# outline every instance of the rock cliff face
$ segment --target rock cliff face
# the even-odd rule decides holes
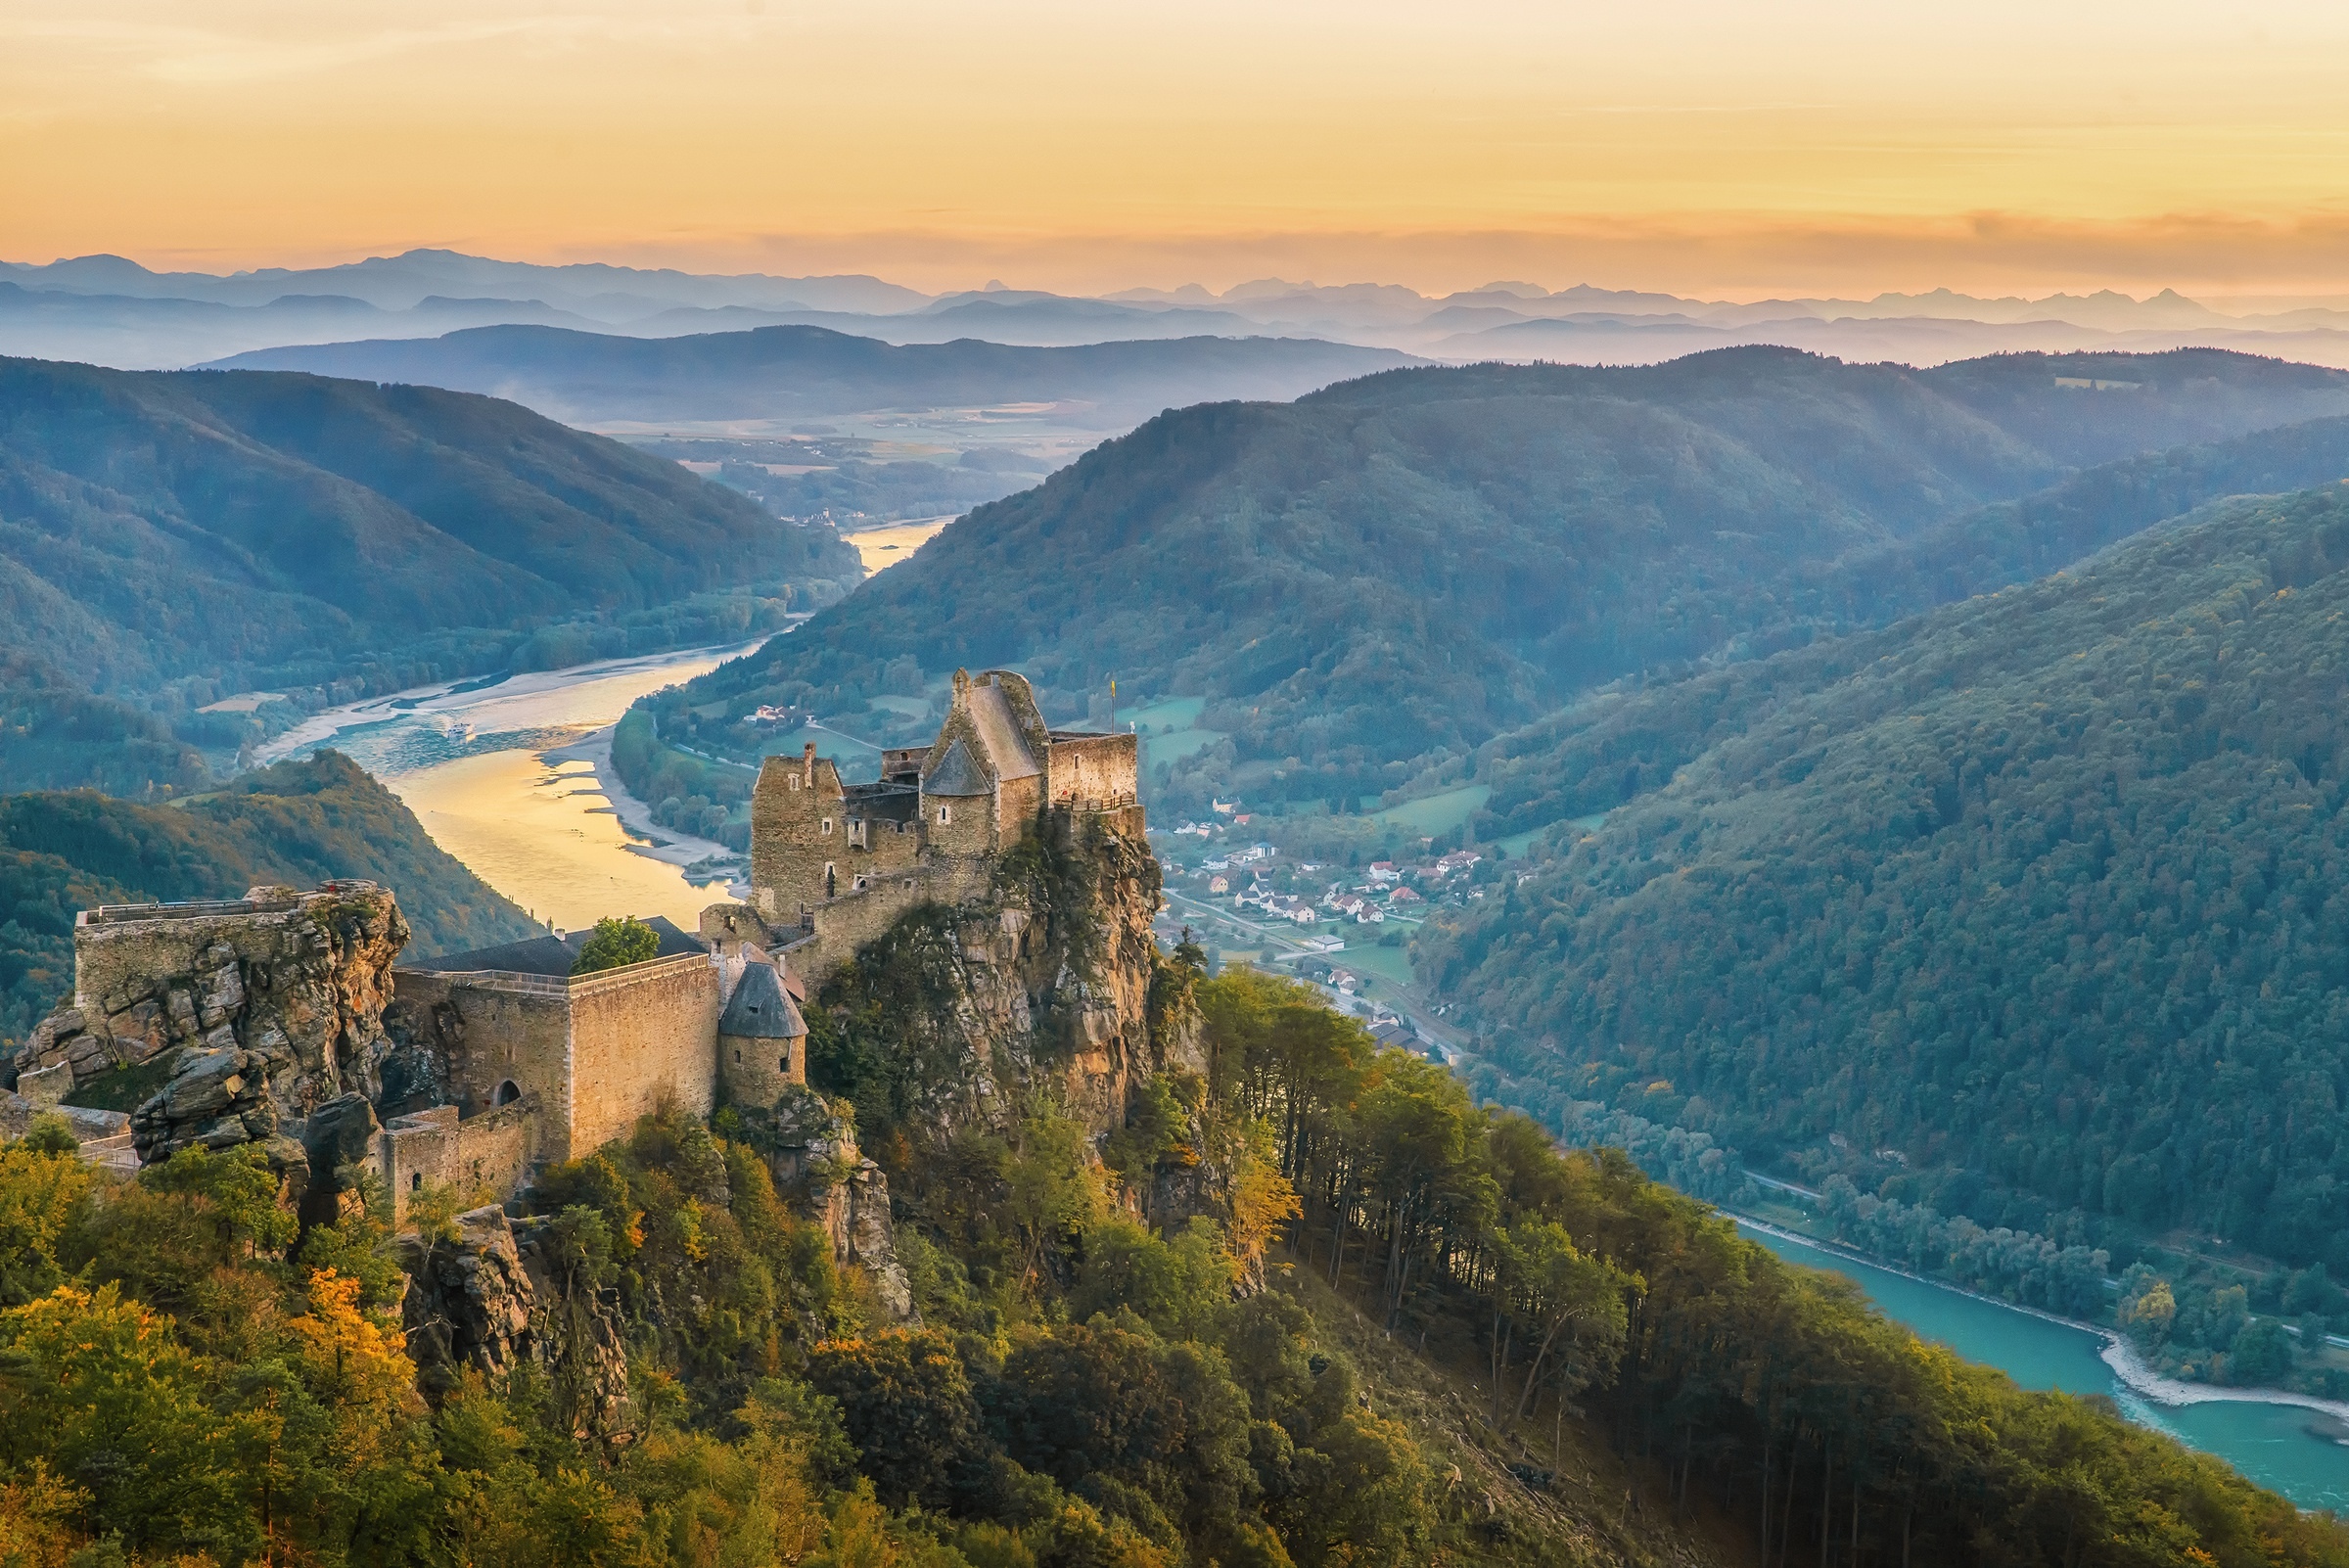
[[[78,1085],[117,1067],[142,1065],[174,1052],[171,1078],[131,1119],[141,1159],[158,1159],[180,1147],[275,1140],[282,1127],[348,1089],[373,1097],[393,962],[409,933],[392,894],[370,883],[347,881],[301,896],[289,889],[256,888],[239,904],[172,907],[150,918],[125,910],[76,928],[76,997],[35,1027],[16,1061],[20,1075],[66,1065]]]
[[[885,1174],[859,1151],[852,1121],[823,1097],[802,1085],[790,1085],[771,1108],[740,1108],[751,1143],[764,1158],[781,1195],[805,1218],[830,1234],[836,1259],[866,1268],[873,1278],[882,1304],[898,1322],[914,1320],[910,1281],[895,1254],[890,1194]]]
[[[953,907],[916,908],[818,985],[809,1022],[811,1065],[871,1075],[852,1091],[862,1112],[870,1099],[887,1099],[891,1116],[939,1130],[992,1120],[1024,1089],[1049,1088],[1097,1135],[1121,1127],[1136,1085],[1159,1072],[1205,1072],[1196,1014],[1186,1005],[1168,1005],[1151,927],[1160,897],[1159,865],[1139,834],[1137,813],[1080,818],[1056,815],[1002,859],[985,895]]]
[[[395,1239],[396,1255],[411,1283],[402,1311],[408,1350],[418,1368],[418,1387],[438,1404],[468,1366],[500,1380],[528,1361],[543,1367],[576,1436],[617,1443],[629,1437],[632,1418],[618,1299],[587,1285],[568,1264],[553,1222],[510,1222],[502,1209],[491,1205],[457,1216],[455,1238],[429,1241],[411,1232]]]

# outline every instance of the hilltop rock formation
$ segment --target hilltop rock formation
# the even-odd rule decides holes
[[[392,990],[392,966],[410,933],[392,894],[371,882],[333,883],[311,894],[259,886],[237,903],[110,911],[78,933],[76,997],[36,1025],[16,1061],[19,1076],[66,1065],[79,1087],[106,1073],[176,1054],[170,1080],[132,1118],[132,1134],[143,1161],[194,1144],[211,1147],[280,1139],[282,1127],[348,1089],[373,1097],[384,1038],[381,1019]]]

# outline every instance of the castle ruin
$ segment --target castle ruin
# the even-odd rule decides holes
[[[705,1115],[721,1101],[767,1109],[806,1091],[807,1028],[801,1007],[839,966],[919,906],[978,907],[1009,852],[1033,835],[1075,830],[1115,841],[1149,886],[1118,893],[1124,941],[1082,1024],[1096,1119],[1115,1126],[1128,1081],[1124,1057],[1142,1048],[1156,868],[1143,846],[1133,735],[1049,729],[1018,673],[956,671],[948,711],[932,745],[886,752],[879,781],[844,786],[836,762],[813,753],[765,761],[753,799],[752,899],[711,905],[691,936],[662,921],[662,952],[643,962],[581,976],[568,973],[575,950],[554,937],[416,963],[395,962],[408,931],[391,894],[369,883],[340,882],[308,894],[264,887],[239,901],[83,910],[75,923],[76,996],[36,1027],[15,1063],[19,1086],[51,1102],[101,1076],[176,1052],[169,1080],[127,1120],[140,1160],[166,1158],[178,1148],[258,1142],[297,1183],[357,1167],[383,1181],[398,1213],[429,1184],[497,1199],[524,1188],[536,1169],[590,1153],[665,1103]],[[990,913],[1009,962],[1027,954],[1016,909]],[[842,1130],[811,1124],[801,1141],[831,1149]],[[1017,984],[1001,984],[1005,1018],[1027,1017]],[[845,1234],[872,1221],[846,1207],[830,1222]]]

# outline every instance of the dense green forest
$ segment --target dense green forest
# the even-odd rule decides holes
[[[207,775],[201,755],[156,715],[120,701],[93,695],[44,662],[17,650],[0,650],[0,791],[88,788],[134,798],[199,786]]]
[[[1208,695],[1201,725],[1232,739],[1214,763],[1256,804],[1370,794],[1404,784],[1417,765],[1536,718],[1590,684],[1839,628],[1847,616],[1899,614],[1907,580],[1928,596],[1979,584],[1929,556],[1898,569],[1871,561],[1869,593],[1846,604],[1839,564],[1917,538],[1981,505],[2041,492],[2073,469],[2349,409],[2349,375],[2234,355],[2009,356],[1921,372],[1753,347],[1634,369],[1496,366],[1399,371],[1343,384],[1286,405],[1218,404],[1171,411],[1023,493],[973,511],[927,547],[767,652],[707,675],[671,706],[742,715],[769,703],[856,716],[876,698],[916,696],[954,665],[1018,664],[1061,714],[1088,715],[1114,675],[1130,697]],[[2162,482],[2076,496],[2109,531],[2154,520]],[[2302,439],[2320,453],[2257,451],[2232,460],[2246,475],[2286,468],[2296,484],[2340,441],[2329,427]],[[761,738],[749,728],[700,717],[696,747],[752,758]],[[2086,377],[2132,379],[2135,390],[2100,393],[2057,385]],[[862,720],[877,735],[904,725],[877,708]],[[2029,572],[2030,550],[2007,548],[2011,576]],[[2188,463],[2188,486],[2228,460]],[[1958,552],[1968,572],[1996,541]]]
[[[2349,486],[2217,503],[2049,577],[1843,640],[1589,704],[1508,760],[1494,800],[1506,823],[1624,802],[1595,832],[1569,831],[1540,874],[1420,944],[1421,972],[1467,1008],[1506,1070],[1580,1099],[1622,1103],[1741,1147],[1750,1161],[1844,1175],[1863,1191],[2071,1240],[2185,1228],[2297,1265],[2349,1266],[2339,1215],[2349,1165],[2339,1110],[2349,1089],[2349,933],[2341,901],[2349,877],[2349,746],[2339,701],[2349,634]]]
[[[0,643],[71,670],[92,691],[150,694],[172,680],[201,683],[190,707],[246,687],[358,679],[396,684],[497,668],[531,627],[577,619],[660,615],[704,594],[760,594],[817,603],[862,576],[854,554],[827,531],[781,524],[744,497],[654,457],[554,424],[513,404],[469,394],[274,373],[126,373],[26,360],[0,360]]]
[[[899,1137],[890,1158],[920,1322],[897,1326],[824,1235],[779,1202],[751,1108],[648,1118],[630,1137],[544,1175],[533,1196],[570,1287],[617,1308],[627,1336],[628,1442],[607,1441],[581,1385],[534,1362],[431,1380],[427,1401],[390,1311],[403,1289],[378,1207],[297,1223],[256,1154],[188,1151],[120,1183],[72,1159],[40,1128],[0,1161],[0,1553],[36,1568],[96,1548],[124,1563],[790,1564],[845,1568],[1173,1568],[1176,1565],[1767,1561],[2255,1565],[2349,1563],[2349,1536],[2094,1401],[2026,1393],[1882,1321],[1842,1282],[1790,1268],[1614,1154],[1561,1155],[1531,1122],[1474,1108],[1454,1079],[1368,1038],[1294,986],[1236,970],[1207,981],[1188,949],[1159,977],[1202,1009],[1212,1073],[1151,1083],[1102,1163],[1049,1098],[1025,1098],[992,1124]],[[1212,1174],[1205,1201],[1172,1208],[1155,1196],[1187,1175]],[[454,1194],[425,1194],[422,1241],[448,1234]]]
[[[246,774],[229,785],[165,806],[136,804],[84,790],[0,796],[0,1041],[14,1041],[72,989],[72,922],[77,910],[97,904],[234,898],[259,883],[285,883],[306,888],[339,876],[370,879],[394,889],[414,933],[411,951],[421,955],[467,949],[536,935],[542,929],[434,844],[399,800],[338,753],[325,752]]]

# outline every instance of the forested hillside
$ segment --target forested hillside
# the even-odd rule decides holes
[[[853,714],[875,697],[914,695],[954,664],[1019,664],[1061,712],[1084,713],[1112,675],[1131,697],[1206,695],[1201,726],[1230,736],[1232,753],[1215,762],[1256,802],[1346,797],[1402,783],[1413,759],[1458,750],[1533,718],[1593,683],[1832,628],[1871,603],[1964,583],[1989,544],[1869,572],[1883,581],[1861,603],[1835,586],[1841,563],[1915,539],[1981,505],[2042,491],[2073,467],[2349,410],[2349,376],[2234,355],[2008,356],[1922,373],[1759,348],[1722,351],[1646,369],[1501,366],[1402,371],[1344,384],[1287,405],[1218,404],[1170,412],[1024,493],[979,509],[784,643],[703,678],[683,702],[741,715],[763,703]],[[696,746],[753,756],[760,736],[696,715]],[[2111,505],[2096,527],[2142,526],[2147,508]],[[2128,379],[2127,390],[2096,392],[2061,382]],[[2264,453],[2237,465],[2261,472],[2294,460]],[[2341,434],[2326,428],[2303,443],[2330,452]],[[2029,549],[2006,549],[2014,573],[2029,570]]]
[[[173,807],[131,804],[85,790],[0,796],[0,1040],[20,1040],[32,1023],[72,990],[72,922],[76,911],[96,904],[237,898],[258,883],[285,883],[306,888],[335,877],[368,878],[394,889],[414,933],[411,951],[419,955],[471,948],[530,937],[542,929],[431,842],[405,805],[344,757],[324,751],[305,761],[279,763]]]
[[[379,1201],[297,1223],[256,1148],[185,1151],[119,1183],[36,1136],[0,1151],[0,1550],[45,1568],[80,1551],[156,1564],[198,1549],[218,1564],[808,1564],[812,1568],[1331,1568],[1431,1564],[1908,1562],[1989,1568],[2340,1568],[2349,1535],[2096,1402],[2028,1393],[1883,1321],[1838,1280],[1792,1269],[1614,1154],[1561,1155],[1533,1123],[1478,1109],[1444,1070],[1372,1041],[1299,988],[1238,971],[1205,979],[1193,947],[1161,964],[1153,994],[1201,1011],[1213,1073],[1152,1079],[1097,1163],[1080,1125],[1046,1095],[1023,1094],[983,1123],[891,1139],[891,1182],[910,1195],[895,1226],[921,1320],[894,1321],[866,1275],[779,1192],[765,1107],[646,1117],[629,1136],[540,1173],[522,1222],[424,1191],[410,1210],[421,1232],[388,1248]],[[471,1366],[444,1323],[401,1337],[402,1269],[471,1261],[475,1303],[514,1301],[514,1233],[525,1233],[553,1304],[530,1323],[548,1357]],[[592,1340],[624,1379],[623,1427],[559,1348]]]
[[[1062,405],[1061,416],[1090,429],[1123,429],[1168,407],[1236,397],[1287,399],[1338,380],[1415,362],[1408,354],[1296,337],[1202,337],[1054,347],[1015,346],[973,339],[901,346],[813,326],[787,326],[652,339],[531,326],[488,326],[434,338],[329,344],[255,350],[222,362],[229,367],[301,371],[493,393],[566,420],[814,419],[866,411],[1043,403]]]
[[[90,788],[135,798],[197,786],[206,776],[201,756],[153,714],[113,699],[94,696],[48,665],[20,651],[0,649],[0,791]]]
[[[2349,1094],[2349,741],[2340,697],[2349,659],[2349,488],[2337,484],[2291,495],[2222,502],[2051,576],[1847,639],[1586,706],[1493,767],[1499,822],[1533,821],[1629,802],[1455,930],[1423,938],[1420,968],[1485,1028],[1509,1069],[1593,1100],[1624,1097],[1741,1146],[1751,1162],[1802,1158],[1945,1212],[2057,1234],[2078,1218],[2154,1231],[2181,1224],[2291,1263],[2349,1267],[2339,1217],[2349,1167],[2340,1110]]]
[[[822,600],[862,576],[853,553],[828,531],[780,524],[748,500],[657,458],[559,426],[513,404],[461,393],[266,373],[127,373],[27,360],[0,360],[0,646],[31,653],[99,692],[150,691],[186,678],[212,692],[352,677],[403,683],[498,667],[533,626],[570,619],[634,620],[690,643],[699,621],[724,615],[708,594]]]

